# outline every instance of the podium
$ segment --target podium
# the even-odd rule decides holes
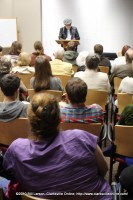
[[[75,43],[75,47],[76,47],[80,44],[79,41],[80,40],[64,40],[60,39],[62,40],[54,40],[59,44],[60,44],[66,51],[68,42],[72,41],[73,42]]]

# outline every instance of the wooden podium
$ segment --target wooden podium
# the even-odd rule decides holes
[[[75,47],[76,47],[80,44],[79,41],[80,40],[54,40],[59,44],[60,44],[66,51],[68,42],[72,41],[73,42],[75,43]]]

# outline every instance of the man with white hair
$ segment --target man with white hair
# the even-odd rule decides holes
[[[64,54],[64,49],[62,47],[58,46],[55,50],[53,54],[55,58],[54,60],[50,61],[52,72],[53,75],[72,75],[73,73],[72,68],[72,64],[70,63],[64,62],[62,61]]]

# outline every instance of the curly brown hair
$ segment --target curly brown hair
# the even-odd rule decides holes
[[[28,118],[30,122],[31,128],[33,135],[40,139],[44,139],[49,138],[54,136],[59,132],[59,128],[58,126],[60,123],[60,111],[59,107],[58,102],[55,96],[45,93],[39,93],[35,95],[34,96],[29,106],[28,111]]]

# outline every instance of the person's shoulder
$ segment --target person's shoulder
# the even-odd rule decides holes
[[[84,141],[85,142],[87,140],[97,140],[97,136],[94,135],[86,131],[78,129],[73,129],[71,130],[62,131],[61,133],[63,138],[67,138],[68,140],[72,140],[73,139],[78,141],[81,140],[79,141]]]

